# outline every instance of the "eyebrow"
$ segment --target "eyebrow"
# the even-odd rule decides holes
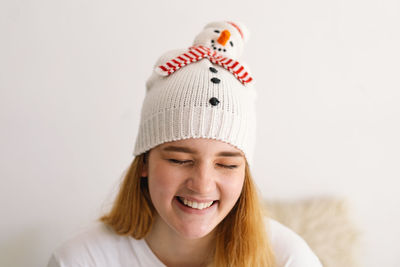
[[[176,152],[180,152],[192,154],[196,154],[197,152],[194,150],[187,147],[177,146],[168,146],[162,149],[163,151]],[[215,156],[224,157],[243,157],[242,153],[240,152],[222,151],[216,154],[218,155]]]

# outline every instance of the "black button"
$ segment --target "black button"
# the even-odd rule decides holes
[[[216,84],[220,83],[221,80],[215,77],[211,79],[211,83],[212,82]]]
[[[209,101],[209,103],[213,106],[217,106],[220,102],[216,97],[212,97]]]
[[[209,70],[214,73],[217,73],[218,72],[217,69],[213,68],[215,67],[210,67]]]

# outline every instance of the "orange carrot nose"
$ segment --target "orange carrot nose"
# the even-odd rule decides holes
[[[220,35],[217,41],[220,44],[224,46],[225,46],[225,45],[229,39],[231,35],[229,31],[228,30],[224,30]]]

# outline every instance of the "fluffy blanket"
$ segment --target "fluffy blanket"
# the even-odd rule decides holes
[[[320,259],[324,267],[354,267],[359,266],[357,258],[360,233],[351,219],[348,202],[346,200],[333,198],[316,198],[312,199],[295,201],[283,201],[269,200],[265,202],[267,216],[269,216],[280,222],[293,230],[305,239],[305,240]]]

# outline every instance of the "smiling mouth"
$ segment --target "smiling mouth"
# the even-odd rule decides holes
[[[201,210],[208,208],[217,202],[217,201],[204,202],[198,203],[200,202],[190,201],[189,201],[182,197],[176,196],[178,197],[176,197],[179,202],[184,205],[191,208]]]

